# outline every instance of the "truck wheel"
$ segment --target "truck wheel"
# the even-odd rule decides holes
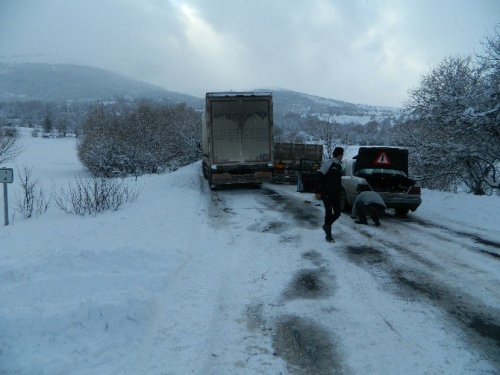
[[[208,179],[207,167],[205,163],[202,163],[202,172],[205,179]]]
[[[208,173],[207,178],[209,187],[211,190],[215,190],[216,188],[214,184],[213,186],[213,179],[211,171],[208,171]]]

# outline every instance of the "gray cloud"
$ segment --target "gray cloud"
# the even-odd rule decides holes
[[[422,74],[449,55],[470,54],[478,50],[480,40],[492,32],[495,24],[500,22],[500,2],[496,0],[410,0],[355,0],[252,0],[120,0],[0,0],[0,59],[29,61],[77,63],[106,69],[173,90],[202,96],[205,91],[280,87],[351,102],[400,106],[406,98],[407,90],[418,83]]]

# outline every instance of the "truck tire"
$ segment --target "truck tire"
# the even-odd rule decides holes
[[[208,185],[211,190],[215,190],[216,188],[214,184],[213,186],[213,177],[211,171],[208,171],[207,176]]]
[[[202,172],[205,179],[208,179],[208,175],[207,171],[208,169],[205,163],[202,163]]]

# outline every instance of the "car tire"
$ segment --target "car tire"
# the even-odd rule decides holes
[[[399,216],[403,217],[407,215],[409,211],[409,209],[407,208],[397,208],[396,210],[395,208],[396,215]]]

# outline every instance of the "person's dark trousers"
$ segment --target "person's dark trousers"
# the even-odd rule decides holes
[[[379,217],[383,215],[385,210],[385,207],[379,204],[375,203],[370,203],[369,205],[365,206],[365,208],[366,214],[372,218],[375,217]]]
[[[379,217],[382,216],[385,210],[385,207],[376,203],[371,203],[367,205],[360,201],[356,203],[356,210],[358,213],[358,219],[357,223],[367,224],[367,215],[370,216],[378,227],[380,223]]]
[[[339,195],[328,195],[323,197],[323,201],[325,209],[325,215],[324,222],[325,226],[331,228],[332,224],[341,216],[341,204]]]
[[[366,224],[367,222],[366,211],[368,206],[363,203],[364,202],[359,201],[355,203],[356,207],[356,211],[358,215],[358,219],[357,223]]]
[[[374,222],[376,226],[380,226],[380,222],[379,217],[383,215],[385,211],[385,207],[379,204],[375,203],[372,203],[367,206],[366,207],[367,211],[367,215],[369,215]]]

